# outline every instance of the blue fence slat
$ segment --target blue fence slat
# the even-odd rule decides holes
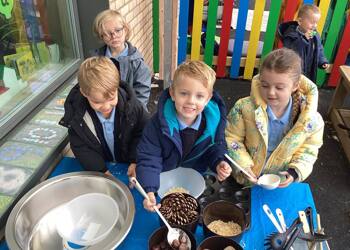
[[[230,70],[230,77],[233,78],[238,77],[242,52],[243,44],[244,40],[245,30],[246,23],[248,10],[249,0],[241,0],[240,3],[238,13],[238,17],[237,22],[235,39],[233,53]]]
[[[186,60],[187,48],[187,38],[188,22],[189,0],[180,0],[179,17],[178,33],[179,37],[178,42],[178,64],[180,64],[184,61]]]

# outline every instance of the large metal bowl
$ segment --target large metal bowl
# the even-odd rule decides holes
[[[132,225],[135,212],[135,207],[134,200],[128,188],[125,184],[118,180],[100,173],[90,172],[76,172],[58,176],[47,180],[32,189],[16,204],[9,217],[6,226],[6,238],[8,246],[12,250],[22,249],[49,250],[62,249],[62,238],[57,234],[55,223],[55,210],[67,202],[80,195],[93,192],[106,194],[115,199],[119,207],[120,213],[118,221],[113,229],[104,240],[97,244],[88,248],[92,250],[110,249],[114,249],[121,243],[128,233]]]

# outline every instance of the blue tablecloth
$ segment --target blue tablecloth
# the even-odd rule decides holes
[[[275,215],[276,208],[280,208],[283,212],[288,227],[298,215],[298,211],[310,206],[315,210],[313,198],[308,184],[300,183],[294,183],[286,188],[281,188],[273,190],[265,190],[258,186],[252,187],[251,202],[251,227],[244,233],[240,243],[245,249],[254,250],[258,250],[265,249],[264,244],[264,239],[271,233],[276,231],[273,225],[265,214],[262,208],[262,204],[268,204]],[[135,202],[136,211],[133,225],[129,233],[118,249],[127,250],[147,249],[149,236],[159,227],[159,221],[156,213],[147,212],[142,205],[143,197],[133,188],[131,192],[134,198]],[[51,177],[70,172],[79,171],[83,171],[77,159],[65,157],[57,166],[50,176]],[[128,178],[126,174],[127,169],[127,165],[123,164],[111,164],[109,167],[111,173],[126,184],[128,184]],[[204,239],[202,227],[198,226],[195,234],[197,245]],[[0,250],[9,249],[4,241],[0,246]]]

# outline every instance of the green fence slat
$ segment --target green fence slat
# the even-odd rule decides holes
[[[341,27],[345,12],[347,6],[348,0],[337,0],[336,3],[333,14],[324,46],[324,52],[327,59],[331,62],[333,59],[333,51],[336,46],[336,43],[341,30]],[[325,81],[326,77],[326,73],[325,70],[318,69],[317,72],[316,83],[318,86],[322,86]]]
[[[280,13],[282,2],[282,0],[272,0],[270,6],[269,15],[265,36],[262,53],[261,58],[263,59],[273,48],[274,42],[276,37],[278,21]]]
[[[159,0],[153,0],[152,4],[153,22],[153,71],[154,73],[159,72]]]
[[[212,65],[214,49],[215,39],[216,28],[217,14],[218,4],[219,0],[213,0],[209,1],[207,24],[206,31],[206,39],[204,55],[204,61],[207,65],[211,67]]]

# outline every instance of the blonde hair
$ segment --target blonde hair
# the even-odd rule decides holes
[[[188,61],[183,63],[176,69],[174,76],[173,84],[171,86],[173,89],[177,84],[177,83],[181,81],[183,77],[188,77],[193,78],[201,82],[205,88],[207,88],[211,93],[216,79],[216,75],[215,71],[202,61]]]
[[[303,18],[308,17],[310,13],[315,14],[320,14],[320,10],[319,9],[316,5],[310,4],[304,4],[306,5],[302,5],[299,10],[298,13],[297,17],[299,18]]]
[[[121,14],[121,13],[115,10],[108,9],[101,12],[96,16],[93,25],[93,32],[101,39],[103,39],[103,33],[105,32],[104,25],[107,21],[115,19],[118,22],[122,24],[125,31],[125,39],[128,41],[131,36],[131,30],[129,25]]]
[[[302,72],[301,65],[301,60],[298,54],[292,50],[286,48],[282,48],[273,51],[268,54],[265,58],[263,62],[260,67],[260,74],[265,70],[273,71],[274,72],[283,74],[284,73],[288,74],[290,78],[294,84],[299,84]],[[297,90],[292,93],[293,106],[292,109],[292,120],[294,124],[297,119],[300,112],[301,94],[298,88]]]
[[[87,59],[82,63],[79,69],[78,74],[78,81],[82,93],[89,96],[92,91],[100,91],[104,97],[108,98],[112,96],[117,90],[119,86],[120,78],[117,68],[114,64],[109,58],[105,57],[99,57],[95,56]]]

